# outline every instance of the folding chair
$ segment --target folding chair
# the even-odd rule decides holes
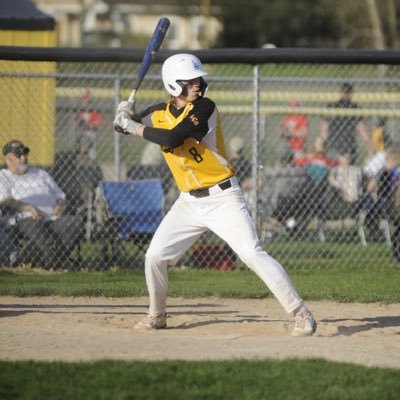
[[[120,248],[123,241],[132,241],[140,250],[144,251],[161,221],[164,213],[164,195],[160,179],[148,179],[146,180],[141,180],[121,182],[102,181],[99,186],[99,194],[104,203],[105,219],[102,227],[104,244],[103,247],[103,256],[107,261],[108,245],[110,241],[112,250],[112,262],[116,262],[120,253]]]
[[[16,258],[18,246],[13,234],[12,229],[9,225],[6,224],[2,209],[0,207],[0,265],[4,266],[8,266],[12,265],[14,259]]]

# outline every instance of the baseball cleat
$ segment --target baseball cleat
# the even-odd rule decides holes
[[[295,319],[295,327],[292,332],[292,336],[301,337],[312,336],[316,330],[317,324],[311,312],[307,308],[303,307],[297,312]]]
[[[135,329],[146,329],[150,330],[157,329],[163,329],[167,327],[166,318],[166,314],[156,316],[148,315],[145,318],[135,325]]]

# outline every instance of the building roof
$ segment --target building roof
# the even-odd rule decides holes
[[[54,30],[55,26],[55,22],[54,18],[44,13],[38,9],[36,7],[30,0],[0,0],[0,30]]]

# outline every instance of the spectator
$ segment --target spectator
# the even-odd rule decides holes
[[[362,117],[353,115],[349,116],[337,115],[333,115],[323,120],[320,133],[321,137],[325,144],[325,150],[328,157],[338,162],[340,157],[350,152],[350,165],[355,164],[358,153],[357,138],[357,134],[361,137],[370,149],[370,141],[366,127]],[[352,101],[353,88],[352,84],[345,82],[341,87],[341,98],[336,102],[328,104],[328,109],[338,109],[355,110],[359,109],[359,105]]]
[[[167,168],[163,159],[160,147],[156,144],[149,142],[144,147],[140,161],[140,164],[136,164],[131,166],[127,169],[127,178],[131,180],[138,180],[147,179],[162,178],[162,174],[165,170]]]
[[[104,121],[102,114],[98,111],[94,109],[93,104],[93,96],[92,92],[88,89],[86,89],[83,94],[80,100],[80,105],[76,115],[76,119],[77,131],[79,134],[83,134],[91,138],[93,143],[90,149],[89,155],[92,159],[96,159],[96,145],[97,139],[96,135],[98,130]]]
[[[307,227],[312,218],[322,216],[326,207],[327,197],[327,179],[331,167],[335,167],[336,163],[325,155],[322,141],[318,137],[314,143],[312,152],[306,156],[296,159],[296,165],[304,167],[306,174],[304,182],[293,192],[290,195],[280,199],[278,206],[273,213],[273,218],[280,222],[285,224],[289,234],[294,237],[299,239],[304,238],[307,234]]]
[[[386,121],[384,118],[380,118],[377,123],[372,133],[371,138],[371,148],[369,156],[366,161],[364,165],[363,171],[365,175],[369,178],[373,178],[384,168],[386,160],[386,149],[392,142],[391,138],[390,138],[385,129]]]
[[[178,192],[172,181],[172,176],[162,154],[160,146],[149,141],[144,147],[142,155],[140,160],[140,164],[134,164],[127,169],[127,179],[132,180],[155,179],[160,179],[162,184],[163,190],[168,199],[166,202],[169,206],[171,201],[175,201]]]
[[[69,266],[69,259],[71,252],[78,243],[82,232],[82,220],[79,216],[65,215],[65,202],[66,196],[53,179],[45,170],[28,165],[28,157],[30,149],[18,140],[12,140],[3,147],[4,160],[7,168],[0,171],[0,206],[8,209],[15,214],[15,222],[17,230],[28,239],[30,244],[34,246],[41,265],[50,268],[58,265]],[[32,259],[20,261],[24,262],[32,262],[33,254],[26,254]]]
[[[98,186],[103,177],[103,173],[99,164],[89,155],[94,145],[93,138],[83,133],[78,137],[76,147],[71,151],[57,153],[55,162],[51,170],[51,174],[61,189],[66,195],[68,201],[66,205],[66,212],[72,214],[79,214],[84,215],[89,201],[88,197]]]
[[[252,170],[252,166],[250,162],[243,156],[244,143],[243,138],[235,136],[231,139],[229,143],[230,153],[230,164],[234,167],[236,176],[238,180],[238,182],[242,189],[243,193],[247,206],[251,209],[255,207],[255,203],[254,198],[251,191],[253,184]],[[264,184],[264,179],[262,175],[263,174],[259,174],[258,181],[258,187],[259,189],[263,188]]]
[[[372,148],[370,154],[365,163],[363,169],[364,179],[366,180],[364,192],[365,191],[363,204],[363,208],[367,216],[366,225],[372,227],[371,232],[376,230],[376,222],[374,219],[370,221],[370,217],[374,214],[369,212],[377,200],[378,179],[381,173],[384,170],[387,158],[387,149],[392,143],[392,141],[385,129],[386,122],[385,118],[381,118],[376,125],[375,129],[373,130],[371,140]]]
[[[231,139],[229,143],[230,153],[230,161],[236,172],[236,176],[243,191],[244,192],[248,192],[252,185],[252,168],[250,162],[243,156],[244,140],[240,137],[236,136]]]
[[[366,218],[366,224],[370,230],[369,233],[369,239],[373,241],[380,241],[381,237],[379,223],[381,219],[385,219],[393,224],[395,228],[392,241],[396,259],[400,262],[400,233],[399,188],[400,166],[400,145],[394,144],[387,147],[386,154],[386,159],[384,167],[376,178],[376,200],[369,209]]]
[[[163,159],[160,147],[156,144],[150,142],[145,145],[145,146],[142,153],[141,160],[141,165],[148,166],[158,166],[163,160]]]
[[[336,193],[338,193],[343,200],[348,203],[356,203],[362,196],[362,170],[358,167],[351,165],[351,155],[349,153],[338,156],[338,161],[336,166],[330,170],[328,181],[330,185]]]
[[[295,109],[292,113],[284,117],[280,125],[280,135],[284,142],[281,149],[281,157],[290,154],[293,158],[294,163],[297,159],[305,156],[305,147],[309,126],[309,121],[307,116],[295,113]],[[296,108],[302,105],[297,99],[292,99],[289,103],[289,107]]]
[[[337,164],[335,161],[326,156],[324,149],[324,145],[320,138],[317,137],[313,145],[312,152],[308,154],[304,157],[298,158],[294,163],[299,166],[305,167],[311,178],[316,181],[319,181],[325,178],[325,177],[329,172],[329,168],[336,166]]]

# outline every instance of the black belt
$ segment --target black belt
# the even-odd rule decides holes
[[[197,198],[206,197],[207,197],[210,195],[209,188],[200,188],[202,189],[198,189],[190,191],[189,190],[189,194]],[[232,184],[230,179],[229,179],[217,184],[220,188],[221,190],[225,190],[232,187]]]

